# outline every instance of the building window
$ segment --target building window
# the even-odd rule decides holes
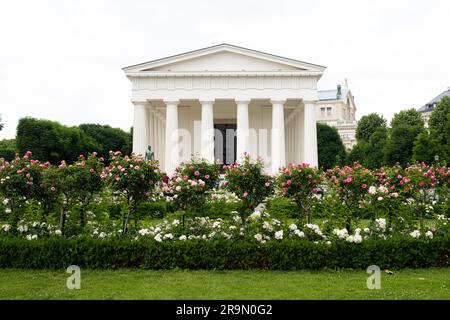
[[[320,109],[321,113],[321,117],[325,117],[325,108],[323,107],[321,108]]]
[[[330,116],[331,116],[331,112],[332,108],[331,107],[327,107],[327,117]]]

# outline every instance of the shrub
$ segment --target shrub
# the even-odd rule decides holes
[[[353,219],[358,217],[359,208],[363,206],[368,194],[368,187],[372,185],[375,179],[370,171],[356,162],[353,166],[346,166],[342,168],[337,167],[327,171],[329,178],[330,185],[335,191],[341,202],[345,203],[347,210],[345,215],[346,223],[346,229],[351,231],[351,224]]]
[[[295,203],[291,199],[283,197],[278,196],[274,197],[269,197],[266,202],[266,212],[275,217],[279,217],[280,218],[285,217],[290,218],[294,218],[298,217],[299,212],[297,207]]]
[[[219,164],[211,164],[203,159],[192,158],[190,162],[182,162],[172,177],[169,184],[170,189],[173,194],[173,200],[176,207],[181,210],[192,215],[200,215],[204,210],[204,206],[208,197],[208,193],[218,185],[219,175]]]
[[[105,240],[81,238],[75,239],[41,239],[30,241],[12,238],[0,240],[0,268],[55,269],[64,269],[70,265],[75,264],[83,268],[102,269],[132,268],[163,269],[181,268],[186,269],[251,269],[290,270],[336,268],[347,268],[364,269],[374,264],[384,269],[439,267],[449,267],[450,238],[446,237],[431,240],[395,238],[390,240],[374,240],[356,244],[344,241],[331,244],[309,242],[300,240],[289,240],[265,243],[225,241],[209,241],[195,240],[159,243],[155,241],[131,241],[127,239],[117,239]]]
[[[235,193],[238,198],[242,201],[242,205],[240,209],[240,214],[244,217],[249,215],[255,208],[259,204],[268,196],[273,192],[273,182],[272,178],[264,173],[264,165],[261,159],[259,159],[255,162],[251,161],[250,155],[244,154],[242,162],[227,166],[224,166],[225,172],[225,188],[229,191]]]
[[[0,159],[0,192],[7,200],[9,206],[10,216],[14,226],[16,225],[20,218],[18,210],[23,208],[25,201],[34,197],[37,193],[36,191],[41,181],[43,167],[46,166],[31,158],[32,153],[28,151],[22,158],[17,157],[10,162],[5,161]]]
[[[156,161],[146,161],[140,157],[133,155],[131,157],[127,156],[122,157],[121,152],[110,152],[110,166],[105,168],[105,172],[100,176],[104,179],[108,178],[109,184],[112,190],[117,192],[122,195],[125,199],[128,211],[123,223],[123,233],[126,234],[129,228],[128,224],[130,216],[134,216],[140,203],[151,196],[156,188],[156,184],[161,180],[161,174]]]
[[[298,212],[304,213],[306,217],[306,224],[311,222],[310,212],[312,207],[318,200],[319,185],[321,181],[321,177],[318,171],[307,164],[291,164],[287,167],[281,168],[276,179],[277,185],[283,195],[284,196],[292,199],[297,206]]]

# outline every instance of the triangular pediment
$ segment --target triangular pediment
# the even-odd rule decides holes
[[[123,70],[127,73],[146,72],[144,73],[161,72],[252,72],[303,71],[317,72],[322,73],[325,67],[296,60],[282,57],[244,48],[234,46],[226,44],[222,44],[165,58],[144,63],[124,68]]]

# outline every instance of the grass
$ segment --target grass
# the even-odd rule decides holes
[[[446,269],[408,269],[397,271],[392,275],[381,273],[381,290],[370,290],[366,288],[367,273],[363,270],[319,271],[188,271],[181,270],[167,271],[137,270],[81,270],[81,290],[69,290],[66,286],[66,280],[69,275],[65,271],[0,269],[0,299],[450,299],[450,268]]]

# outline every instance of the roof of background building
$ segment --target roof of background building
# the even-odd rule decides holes
[[[441,100],[444,96],[450,97],[450,87],[445,91],[443,92],[426,104],[420,108],[419,107],[418,112],[433,112],[436,106]]]
[[[319,101],[328,100],[339,100],[337,97],[337,87],[336,89],[328,90],[318,90],[317,92]],[[341,99],[342,99],[346,97],[348,92],[348,89],[343,86],[342,88],[341,86]]]

